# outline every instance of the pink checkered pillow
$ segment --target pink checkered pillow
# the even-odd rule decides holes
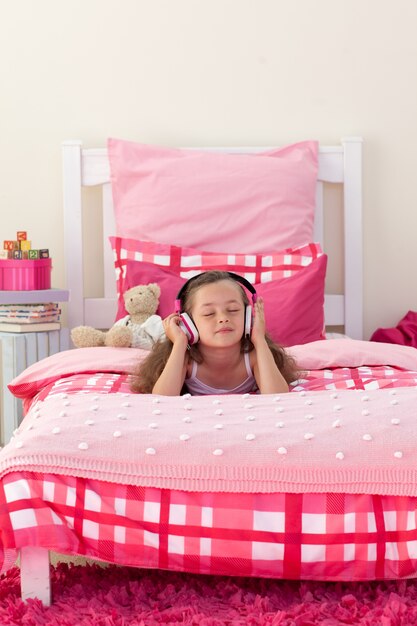
[[[214,252],[207,252],[185,247],[118,237],[110,237],[110,242],[113,250],[119,303],[117,319],[126,315],[124,307],[123,294],[126,290],[141,282],[140,277],[140,263],[154,264],[178,276],[187,279],[203,271],[214,269],[234,272],[245,277],[251,283],[265,283],[273,280],[291,277],[323,254],[320,243],[312,243],[268,254],[233,254]],[[165,295],[162,289],[160,300],[161,308],[165,309]],[[169,307],[173,306],[169,295]],[[143,282],[147,282],[145,278],[145,271]]]
[[[126,315],[123,298],[123,293],[137,284],[151,282],[149,268],[153,265],[167,271],[166,276],[173,275],[186,279],[210,269],[223,270],[241,275],[253,284],[264,283],[293,276],[324,254],[319,243],[313,243],[268,254],[232,254],[216,252],[206,252],[196,249],[119,237],[109,237],[114,254],[118,300],[117,320]],[[159,312],[163,316],[173,309],[173,296],[165,281],[161,288]]]

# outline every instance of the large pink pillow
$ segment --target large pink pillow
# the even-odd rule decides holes
[[[274,340],[284,346],[299,344],[318,340],[323,338],[324,321],[324,289],[327,260],[327,256],[323,254],[291,276],[263,283],[256,283],[255,287],[258,295],[263,297],[265,302],[265,311],[268,331]],[[186,279],[151,263],[135,261],[130,261],[129,274],[132,284],[154,282],[160,284],[162,297],[157,313],[163,318],[173,312],[176,296]],[[120,317],[126,314],[120,300],[118,315]]]
[[[318,160],[318,145],[316,141],[305,141],[281,148],[255,154],[233,154],[159,147],[109,138],[108,145],[117,236],[194,247],[207,250],[251,253],[278,250],[312,241]]]

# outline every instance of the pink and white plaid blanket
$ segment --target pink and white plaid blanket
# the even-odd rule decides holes
[[[416,498],[355,494],[252,494],[196,493],[123,485],[75,477],[19,471],[8,474],[0,483],[0,509],[2,572],[13,565],[19,548],[29,545],[42,546],[60,553],[84,556],[122,565],[210,574],[269,577],[292,579],[339,580],[349,581],[415,577],[417,573],[417,553]]]

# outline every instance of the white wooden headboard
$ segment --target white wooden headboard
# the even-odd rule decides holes
[[[70,328],[79,325],[89,325],[98,328],[109,328],[114,322],[116,310],[116,298],[114,260],[108,237],[115,234],[108,156],[106,149],[83,149],[81,141],[66,141],[63,145],[63,174],[65,249],[67,287],[71,291],[68,306],[68,324]],[[316,197],[315,234],[314,240],[320,242],[326,251],[324,236],[323,183],[339,183],[343,185],[344,295],[326,293],[325,304],[325,314],[326,326],[344,326],[346,334],[355,339],[363,339],[362,247],[362,137],[346,137],[338,146],[319,146],[319,172]],[[103,223],[103,238],[104,296],[100,298],[84,298],[83,253],[83,231],[82,224],[83,210],[82,187],[102,185]],[[209,148],[215,150],[238,153],[259,151],[271,148],[243,148]]]

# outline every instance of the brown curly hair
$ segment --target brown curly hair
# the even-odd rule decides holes
[[[151,393],[154,386],[162,372],[170,355],[173,343],[167,338],[156,343],[150,353],[138,366],[131,376],[131,390],[136,393]],[[251,304],[244,288],[225,271],[212,270],[201,273],[189,282],[182,296],[182,311],[189,314],[192,307],[193,296],[197,290],[203,286],[225,280],[231,281],[240,288],[243,301],[245,305]],[[293,358],[286,352],[284,348],[273,341],[266,332],[265,338],[279,370],[288,384],[297,379],[299,375],[299,371]],[[188,348],[187,355],[199,364],[204,360],[196,343]],[[255,348],[250,338],[243,336],[241,340],[241,352],[250,352]],[[187,391],[184,385],[183,392]]]

